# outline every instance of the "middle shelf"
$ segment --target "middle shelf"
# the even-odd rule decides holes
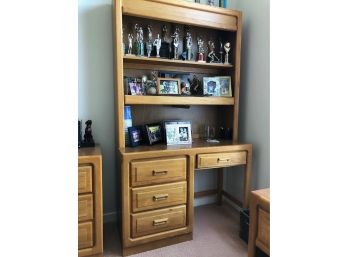
[[[141,96],[125,95],[125,104],[128,105],[234,105],[234,97],[206,97],[184,96]]]

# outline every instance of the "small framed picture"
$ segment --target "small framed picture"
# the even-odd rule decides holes
[[[203,77],[203,95],[216,96],[220,96],[220,80],[217,78],[219,77]]]
[[[155,123],[157,124],[149,124],[144,126],[146,137],[148,144],[151,145],[157,143],[162,142],[163,138],[162,127],[160,123]]]
[[[217,77],[219,78],[220,86],[220,96],[227,96],[232,97],[231,79],[231,77],[229,76],[220,76],[222,77]]]
[[[129,127],[128,130],[130,146],[134,147],[140,145],[142,142],[143,141],[142,136],[142,127],[140,126],[132,126],[134,127]]]
[[[164,124],[166,137],[166,141],[167,145],[186,144],[192,144],[191,122],[189,121],[165,121]]]
[[[159,95],[178,95],[181,93],[180,90],[180,79],[176,78],[158,78],[157,81],[157,91]]]
[[[130,82],[128,83],[129,87],[129,91],[131,94],[132,95],[144,95],[144,90],[142,84],[138,82]]]

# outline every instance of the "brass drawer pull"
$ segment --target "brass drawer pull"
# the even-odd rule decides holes
[[[218,162],[230,162],[230,159],[222,159],[218,158]]]
[[[157,195],[153,196],[153,200],[155,201],[166,200],[168,198],[168,194],[160,194],[162,195]]]
[[[153,221],[153,226],[157,226],[166,224],[168,222],[168,218],[164,218],[162,219],[158,219]]]
[[[153,176],[161,175],[165,175],[169,172],[167,170],[161,171],[157,171],[153,170]]]

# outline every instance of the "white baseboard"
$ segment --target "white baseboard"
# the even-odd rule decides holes
[[[239,212],[243,210],[242,208],[227,198],[223,196],[222,201],[229,205],[233,208]]]

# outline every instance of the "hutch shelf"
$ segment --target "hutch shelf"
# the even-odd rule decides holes
[[[182,0],[114,0],[113,13],[115,92],[117,142],[120,176],[122,219],[122,243],[123,255],[128,255],[192,239],[194,210],[193,203],[195,195],[206,195],[207,192],[194,192],[194,173],[204,169],[218,169],[218,181],[217,190],[209,190],[218,196],[218,204],[221,204],[222,195],[229,196],[223,189],[223,168],[239,165],[244,167],[245,175],[242,207],[248,208],[252,165],[252,145],[238,143],[238,126],[242,14],[238,11],[187,2]],[[128,44],[125,35],[133,33],[135,24],[152,26],[154,38],[159,34],[163,25],[168,27],[171,35],[175,26],[180,28],[179,54],[183,51],[183,39],[185,26],[189,25],[193,40],[192,53],[197,54],[197,36],[202,37],[205,44],[210,40],[227,42],[231,42],[230,64],[176,60],[161,58],[124,55],[124,44]],[[154,69],[163,72],[182,74],[191,78],[195,76],[200,79],[211,76],[231,76],[232,97],[176,96],[142,95],[138,96],[125,94],[124,77],[134,77],[149,76]],[[171,145],[159,144],[151,146],[126,147],[124,128],[124,105],[131,105],[133,125],[142,125],[165,120],[191,120],[193,140],[192,145]],[[232,132],[232,140],[222,140],[218,143],[208,143],[199,136],[202,125],[230,128]],[[148,40],[145,33],[144,41]]]

